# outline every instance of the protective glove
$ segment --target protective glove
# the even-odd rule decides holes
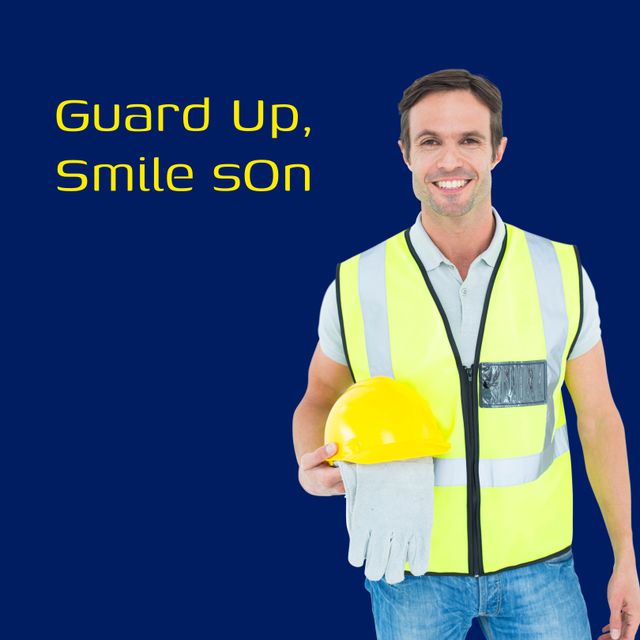
[[[346,506],[345,510],[346,516],[346,525],[349,535],[351,535],[351,521],[356,490],[356,469],[358,465],[357,464],[343,461],[335,461],[335,465],[339,468],[344,486],[345,486],[345,494]]]
[[[427,572],[433,516],[434,469],[432,456],[401,461],[373,464],[357,464],[341,461],[334,463],[339,467],[345,488],[347,529],[350,537],[348,557],[349,563],[357,567],[363,566],[366,558],[365,574],[371,581],[380,580],[383,576],[390,585],[404,580],[404,565],[408,561],[412,575],[422,575]]]

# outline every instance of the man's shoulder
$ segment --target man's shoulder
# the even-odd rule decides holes
[[[361,256],[365,254],[373,253],[377,251],[382,250],[387,242],[405,234],[408,228],[403,228],[375,244],[364,248],[358,252],[353,254],[349,257],[340,261],[341,263],[345,263],[355,261]]]
[[[523,233],[528,238],[535,241],[548,242],[560,247],[567,248],[576,246],[573,243],[565,241],[557,240],[541,234],[533,232],[508,222],[504,222],[507,233],[514,230]]]

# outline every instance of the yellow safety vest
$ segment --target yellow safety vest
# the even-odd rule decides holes
[[[453,425],[450,451],[435,459],[434,514],[428,570],[430,574],[482,575],[543,560],[568,551],[572,543],[573,515],[571,464],[562,391],[567,357],[576,341],[582,321],[582,276],[578,247],[546,239],[505,223],[505,239],[487,289],[473,366],[464,367],[445,314],[406,230],[337,265],[336,288],[344,349],[354,382],[380,374],[412,383],[428,402],[442,425]]]

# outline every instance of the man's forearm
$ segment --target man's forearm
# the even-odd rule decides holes
[[[624,428],[620,415],[615,408],[591,424],[580,424],[580,437],[584,455],[587,474],[593,491],[602,513],[611,542],[616,562],[631,559],[635,564],[635,556],[632,539],[631,516],[631,495],[628,462]]]
[[[316,403],[303,399],[294,413],[293,418],[293,439],[296,458],[299,465],[302,455],[316,449],[324,444],[324,432],[326,420],[332,405],[325,405]]]

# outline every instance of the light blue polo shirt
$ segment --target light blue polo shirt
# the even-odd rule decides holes
[[[491,276],[499,255],[505,233],[505,226],[496,209],[492,207],[496,225],[494,235],[488,248],[472,262],[464,282],[455,265],[443,255],[423,227],[419,213],[409,233],[416,251],[427,272],[446,315],[463,364],[468,367],[473,363],[480,322],[486,293]],[[341,335],[334,279],[326,291],[321,305],[318,329],[320,346],[324,354],[340,364],[347,365]],[[601,336],[599,312],[593,286],[583,266],[583,320],[580,332],[571,354],[571,359],[584,354],[597,344]]]

